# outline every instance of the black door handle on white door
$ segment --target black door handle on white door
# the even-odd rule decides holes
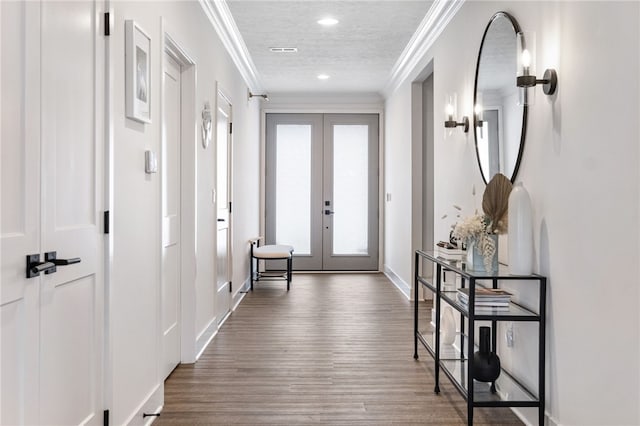
[[[45,252],[45,261],[53,263],[53,268],[48,269],[45,274],[55,273],[57,270],[56,266],[63,266],[80,263],[82,259],[78,258],[61,259],[57,258],[57,254],[56,250],[51,252]]]
[[[40,262],[40,255],[38,254],[26,255],[26,278],[31,278],[38,277],[41,272],[49,273],[47,272],[55,268],[55,264],[51,262],[46,261],[44,262]]]

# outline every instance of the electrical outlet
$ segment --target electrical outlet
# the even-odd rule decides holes
[[[508,322],[506,326],[505,337],[507,345],[507,347],[513,347],[514,345],[514,337],[513,322]]]

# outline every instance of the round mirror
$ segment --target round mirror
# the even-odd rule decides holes
[[[524,144],[526,129],[527,107],[518,105],[518,89],[516,85],[516,34],[521,31],[518,23],[512,16],[504,12],[498,12],[491,19],[485,30],[479,52],[476,70],[474,96],[474,132],[477,158],[483,179],[486,183],[497,173],[502,173],[514,182],[519,167]]]

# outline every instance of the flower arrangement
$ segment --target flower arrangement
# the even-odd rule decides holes
[[[464,242],[467,246],[467,250],[473,250],[473,245],[475,245],[480,253],[483,257],[484,266],[487,271],[491,271],[494,256],[497,250],[496,244],[494,240],[490,235],[495,232],[490,232],[490,221],[485,214],[476,214],[466,218],[455,224],[453,231],[453,236]]]
[[[494,257],[497,251],[497,247],[496,240],[491,236],[496,234],[505,233],[507,228],[507,222],[508,200],[512,187],[510,180],[503,175],[498,173],[491,180],[487,185],[484,192],[482,205],[483,209],[483,214],[478,214],[465,218],[454,225],[453,236],[464,242],[468,246],[467,250],[472,250],[471,245],[475,245],[480,253],[483,257],[483,262],[486,270],[491,271]]]

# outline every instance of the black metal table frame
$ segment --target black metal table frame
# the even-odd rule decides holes
[[[535,274],[528,276],[478,274],[456,267],[451,260],[440,258],[436,254],[417,250],[415,256],[414,293],[414,359],[418,360],[418,340],[434,359],[435,369],[435,394],[440,392],[439,372],[441,368],[467,402],[468,426],[473,424],[473,407],[538,407],[539,424],[544,426],[545,394],[545,357],[546,277]],[[538,401],[488,401],[480,402],[474,401],[474,386],[473,373],[473,354],[475,327],[475,321],[491,321],[492,352],[497,350],[497,321],[534,321],[539,323],[538,362]],[[453,304],[453,308],[460,312],[461,332],[465,330],[465,316],[469,321],[467,334],[468,346],[465,359],[464,339],[461,338],[460,361],[467,361],[467,389],[464,388],[447,368],[441,365],[440,350],[440,319],[442,292],[442,276],[443,270],[452,272],[461,276],[461,288],[465,287],[466,281],[469,281],[469,303],[466,311]],[[510,303],[536,315],[523,315],[475,314],[475,289],[477,280],[491,280],[493,288],[498,288],[499,280],[537,280],[539,284],[539,309],[537,314],[514,302]],[[419,298],[419,288],[422,284],[434,293],[435,311],[434,350],[431,349],[419,330],[418,312]],[[436,264],[436,272],[435,287],[420,275],[421,258]],[[503,369],[501,374],[507,374],[515,382],[530,393],[513,375]],[[490,387],[495,392],[495,382]]]

